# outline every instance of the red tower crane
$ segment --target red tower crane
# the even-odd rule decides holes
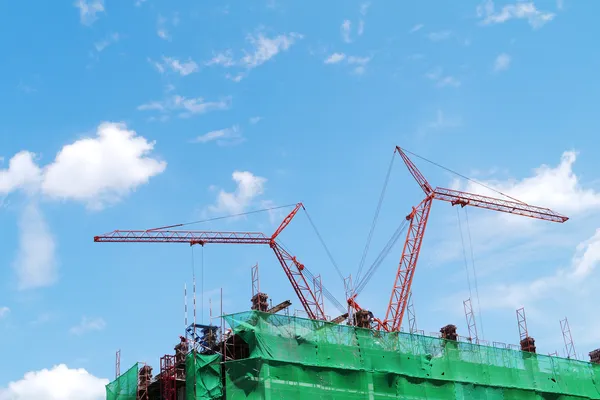
[[[395,150],[402,158],[410,172],[424,192],[426,196],[411,212],[406,218],[410,223],[407,235],[383,325],[388,331],[399,331],[406,308],[425,230],[433,200],[442,200],[461,207],[470,206],[524,216],[554,222],[564,223],[569,218],[559,214],[547,208],[532,206],[520,201],[506,200],[439,187],[433,188],[406,154],[401,147],[397,146]]]
[[[232,244],[252,244],[269,245],[274,252],[309,318],[317,320],[326,320],[322,302],[318,301],[317,297],[303,274],[304,265],[282,247],[276,240],[279,235],[289,224],[300,209],[305,207],[299,202],[295,207],[285,218],[271,237],[259,232],[226,232],[173,230],[169,229],[180,225],[172,226],[147,230],[116,230],[112,232],[94,237],[94,242],[158,243],[188,243],[192,245],[198,244],[202,246],[209,243]]]

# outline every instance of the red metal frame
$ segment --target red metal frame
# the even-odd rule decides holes
[[[560,223],[567,221],[568,217],[559,214],[547,208],[532,206],[522,202],[494,198],[460,191],[437,187],[433,189],[421,172],[400,147],[396,146],[395,150],[401,156],[409,171],[424,192],[426,197],[407,217],[410,224],[389,303],[383,325],[387,330],[394,331],[400,330],[407,304],[422,242],[433,200],[442,200],[462,207],[466,205]]]
[[[309,318],[320,320],[326,320],[323,305],[319,303],[311,287],[302,273],[304,266],[293,256],[286,251],[276,240],[279,235],[289,224],[300,209],[305,207],[299,202],[295,207],[285,218],[271,237],[259,232],[229,232],[172,230],[161,228],[146,230],[116,230],[112,232],[94,237],[94,242],[158,243],[188,243],[192,245],[198,244],[203,246],[208,243],[217,244],[252,244],[269,245],[274,252]]]
[[[401,323],[405,312],[419,255],[422,242],[432,204],[433,196],[430,195],[423,200],[411,213],[406,219],[411,221],[408,231],[401,258],[384,321],[384,325],[388,326],[391,331],[399,331],[401,327]]]
[[[160,360],[160,387],[161,395],[163,400],[176,400],[177,395],[176,388],[176,380],[175,355],[164,355]]]

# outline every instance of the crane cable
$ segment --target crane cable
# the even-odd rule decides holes
[[[338,265],[335,261],[325,242],[319,232],[310,215],[306,209],[304,207],[304,211],[311,225],[320,241],[328,256],[331,262],[339,276],[342,281],[343,283],[344,281],[344,277]]]
[[[468,177],[444,166],[419,155],[408,150],[404,148],[402,148],[403,151],[412,155],[440,168],[445,170],[462,178],[468,181],[481,186],[485,188],[508,198],[512,200],[522,204],[526,204],[526,203],[518,199],[512,197],[500,191],[471,178]]]
[[[363,278],[358,282],[356,286],[353,295],[359,295],[373,276],[379,267],[381,265],[408,225],[408,221],[404,219],[400,225],[392,235],[371,266],[369,268]]]
[[[373,234],[376,226],[381,208],[385,195],[389,181],[393,165],[395,158],[395,150],[390,161],[380,196],[372,223],[363,252],[359,265],[358,271],[356,277],[356,281],[359,282],[360,281],[361,273],[365,263],[372,239]]]
[[[465,208],[465,213],[469,243],[470,247],[471,259],[472,266],[474,278],[474,284],[476,293],[477,301],[477,305],[479,317],[479,321],[480,325],[479,326],[481,334],[481,338],[484,339],[484,334],[483,321],[478,290],[477,276],[474,259],[474,253],[471,235],[467,208]]]
[[[323,294],[340,312],[345,313],[346,309],[335,297],[325,286],[321,284]],[[314,282],[314,274],[305,266],[301,274],[306,274],[310,280]],[[290,255],[294,253],[279,239],[278,242]]]
[[[459,208],[456,208],[457,214],[458,226],[459,228],[462,247],[464,261],[466,273],[467,275],[467,281],[469,293],[469,298],[472,298],[472,293],[470,279],[470,273],[469,271],[467,257],[462,228],[460,217]]]
[[[296,206],[296,204],[289,204],[287,205],[277,206],[249,211],[247,212],[233,214],[206,219],[177,224],[165,226],[149,229],[146,231],[152,231],[164,229],[168,229],[177,227],[181,227],[189,225],[202,223],[231,218],[253,214],[257,213],[270,211],[284,208],[288,208]]]

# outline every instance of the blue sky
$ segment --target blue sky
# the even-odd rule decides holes
[[[595,117],[600,89],[596,75],[600,63],[593,18],[600,6],[569,1],[421,2],[417,5],[391,2],[334,1],[323,4],[279,0],[232,2],[78,0],[74,2],[6,3],[0,5],[7,34],[0,36],[5,61],[0,66],[0,94],[5,112],[0,122],[0,216],[3,238],[0,248],[0,355],[13,361],[0,365],[0,399],[61,398],[41,382],[46,374],[53,381],[87,379],[90,399],[102,398],[104,380],[114,376],[114,352],[121,347],[123,366],[146,360],[158,370],[160,355],[170,352],[183,328],[183,284],[191,284],[192,270],[203,276],[204,310],[197,313],[208,323],[210,297],[216,316],[222,287],[226,313],[249,308],[251,265],[260,262],[261,286],[276,302],[288,299],[301,308],[269,248],[213,245],[195,249],[185,245],[94,244],[92,236],[116,229],[142,229],[302,201],[344,274],[356,273],[394,145],[399,145],[531,204],[550,207],[572,218],[563,225],[470,209],[468,215],[480,301],[471,278],[473,301],[480,304],[485,340],[518,343],[515,309],[525,305],[530,330],[543,354],[564,349],[559,320],[568,316],[578,354],[583,358],[600,343],[597,323],[592,320],[593,287],[598,284],[600,193],[595,153],[600,122]],[[435,203],[412,289],[419,328],[431,333],[452,322],[466,335],[462,301],[469,296],[456,210],[444,203]],[[424,195],[397,158],[367,261],[367,268],[397,226]],[[343,285],[302,211],[282,235],[283,241],[342,303]],[[399,242],[357,300],[380,316],[384,315],[401,251]],[[189,226],[193,229],[274,231],[282,215],[257,214],[250,217]],[[486,193],[486,188],[470,184],[417,159],[417,164],[432,184]],[[459,210],[466,236],[466,211]],[[335,308],[326,303],[327,313],[336,316]]]

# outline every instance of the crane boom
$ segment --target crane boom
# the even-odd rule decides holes
[[[276,241],[277,237],[291,221],[299,209],[303,207],[302,203],[298,203],[292,212],[288,214],[272,236],[268,236],[260,232],[230,232],[208,231],[194,231],[158,229],[142,230],[116,230],[103,235],[94,236],[94,242],[156,243],[187,243],[191,245],[220,244],[252,244],[269,245],[275,254],[306,312],[311,319],[326,320],[325,312],[303,274],[304,265],[288,252]]]
[[[400,147],[396,145],[396,150],[402,158],[409,171],[426,194],[426,198],[407,216],[410,224],[389,303],[383,325],[391,331],[399,331],[407,304],[424,234],[427,224],[429,214],[433,199],[442,200],[461,207],[470,206],[554,222],[565,223],[569,218],[549,209],[530,205],[523,202],[501,199],[455,190],[437,187],[433,189],[421,172]]]

